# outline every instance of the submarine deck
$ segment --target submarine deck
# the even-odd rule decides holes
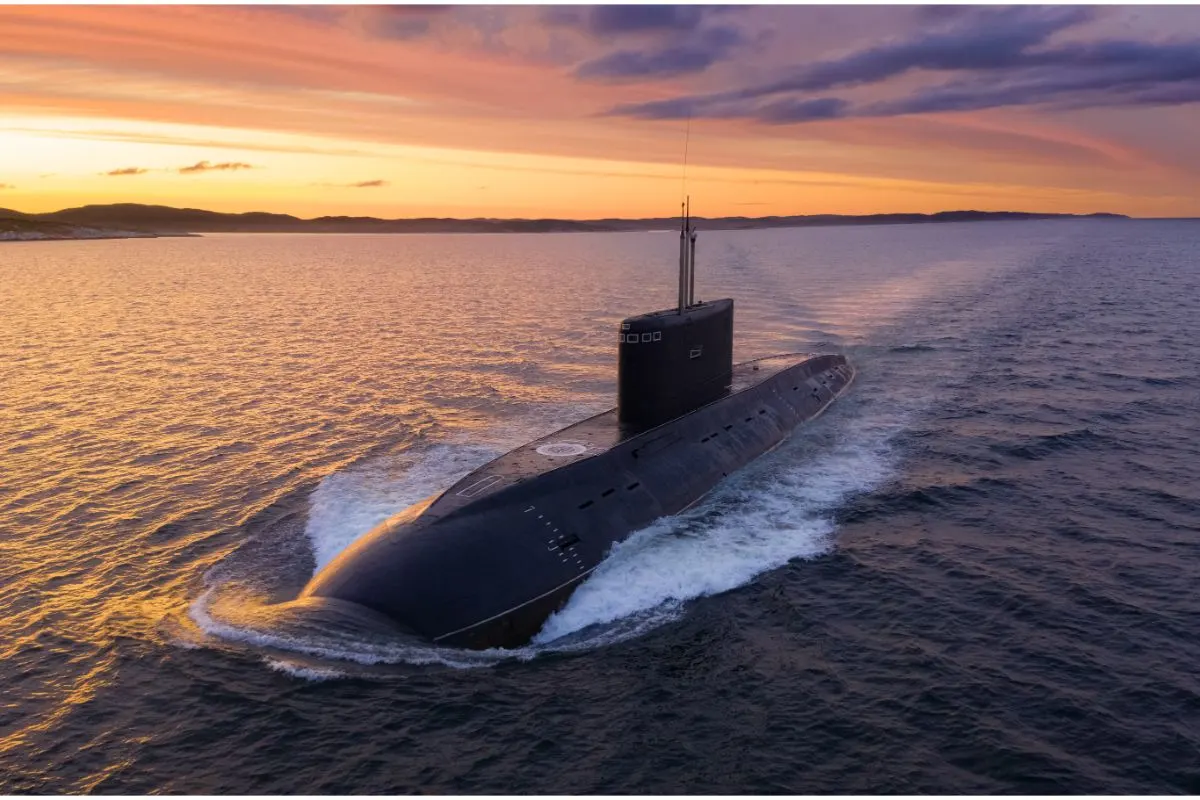
[[[512,450],[469,474],[448,489],[431,504],[426,513],[431,517],[445,516],[488,495],[559,468],[605,452],[624,442],[654,430],[631,430],[619,425],[616,408],[559,430]],[[715,402],[719,402],[752,387],[789,368],[801,364],[818,355],[793,353],[771,356],[734,365],[730,392]]]

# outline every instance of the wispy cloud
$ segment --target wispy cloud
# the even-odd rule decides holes
[[[575,77],[589,81],[638,80],[701,73],[714,64],[729,58],[738,47],[748,40],[742,29],[729,24],[709,26],[707,20],[726,9],[716,6],[613,5],[611,6],[548,8],[542,15],[543,21],[552,26],[571,28],[597,41],[634,40],[633,45],[619,48],[578,65],[574,71]]]
[[[153,171],[174,172],[181,174],[193,174],[211,171],[232,171],[255,168],[252,164],[241,162],[230,162],[212,163],[208,161],[201,161],[193,165],[175,168],[156,170],[150,168],[134,167],[120,168],[101,173],[104,176],[117,177],[142,175]]]
[[[193,174],[214,171],[233,171],[245,169],[255,169],[254,165],[242,162],[223,162],[214,164],[207,161],[200,161],[193,165],[179,168],[177,171],[181,174]]]
[[[642,50],[626,49],[618,50],[582,64],[575,71],[576,76],[585,80],[663,77],[702,72],[714,64],[727,58],[733,50],[744,42],[744,37],[738,29],[726,25],[697,33],[689,42],[664,47]]]
[[[15,189],[16,187],[14,185],[5,183],[0,183],[0,190],[11,189]]]
[[[845,115],[848,104],[845,100],[830,97],[809,100],[793,99],[785,99],[766,105],[760,109],[758,117],[761,121],[776,124],[783,124],[834,119]]]
[[[362,181],[345,183],[319,183],[313,185],[332,188],[374,188],[385,187],[390,185],[388,181],[381,179],[374,179]]]
[[[366,6],[352,9],[352,17],[357,23],[359,28],[375,38],[404,41],[419,39],[430,34],[434,20],[452,10],[451,6],[421,5],[401,5],[399,6]]]
[[[542,14],[543,21],[550,25],[575,28],[593,36],[602,37],[633,33],[694,30],[701,24],[707,15],[723,9],[713,6],[662,5],[602,5],[589,7],[549,7]]]
[[[245,139],[222,139],[193,137],[164,133],[150,133],[111,129],[63,130],[44,127],[21,127],[15,126],[5,129],[12,132],[33,134],[42,137],[104,141],[132,142],[140,144],[162,144],[195,147],[324,155],[346,155],[355,156],[370,155],[370,151],[354,148],[316,147],[297,144],[249,141]],[[50,177],[56,173],[45,173],[38,177]],[[312,90],[311,94],[332,94]]]

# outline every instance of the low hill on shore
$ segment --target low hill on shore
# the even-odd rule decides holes
[[[117,236],[177,235],[210,232],[311,233],[511,233],[633,231],[673,229],[679,225],[679,218],[569,220],[559,219],[426,218],[384,219],[369,217],[328,216],[311,219],[264,212],[230,213],[163,206],[125,203],[81,206],[37,215],[0,209],[0,239],[8,231],[14,239],[22,230],[31,238],[86,238],[62,234],[72,228],[97,233],[110,232]],[[902,224],[1093,218],[1126,218],[1116,214],[1092,214],[1086,215],[972,211],[968,210],[921,214],[825,215],[693,218],[698,227],[709,230],[820,226]]]

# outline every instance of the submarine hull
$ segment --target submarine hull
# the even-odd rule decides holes
[[[617,543],[657,519],[687,509],[725,477],[781,443],[798,426],[820,414],[853,380],[854,370],[843,356],[789,354],[736,365],[727,395],[657,427],[636,432],[621,424],[614,409],[516,449],[475,471],[441,494],[383,523],[352,545],[311,580],[301,598],[328,598],[358,604],[431,641],[450,646],[480,649],[525,645]]]

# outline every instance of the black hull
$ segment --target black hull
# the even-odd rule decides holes
[[[855,372],[842,355],[778,356],[736,366],[731,394],[662,425],[637,434],[621,428],[614,411],[602,414],[517,449],[472,473],[433,501],[386,521],[346,550],[311,581],[302,596],[350,601],[382,614],[428,640],[466,648],[516,647],[527,643],[617,542],[661,517],[681,512],[711,490],[720,480],[777,446],[799,425],[819,415],[851,382]]]

